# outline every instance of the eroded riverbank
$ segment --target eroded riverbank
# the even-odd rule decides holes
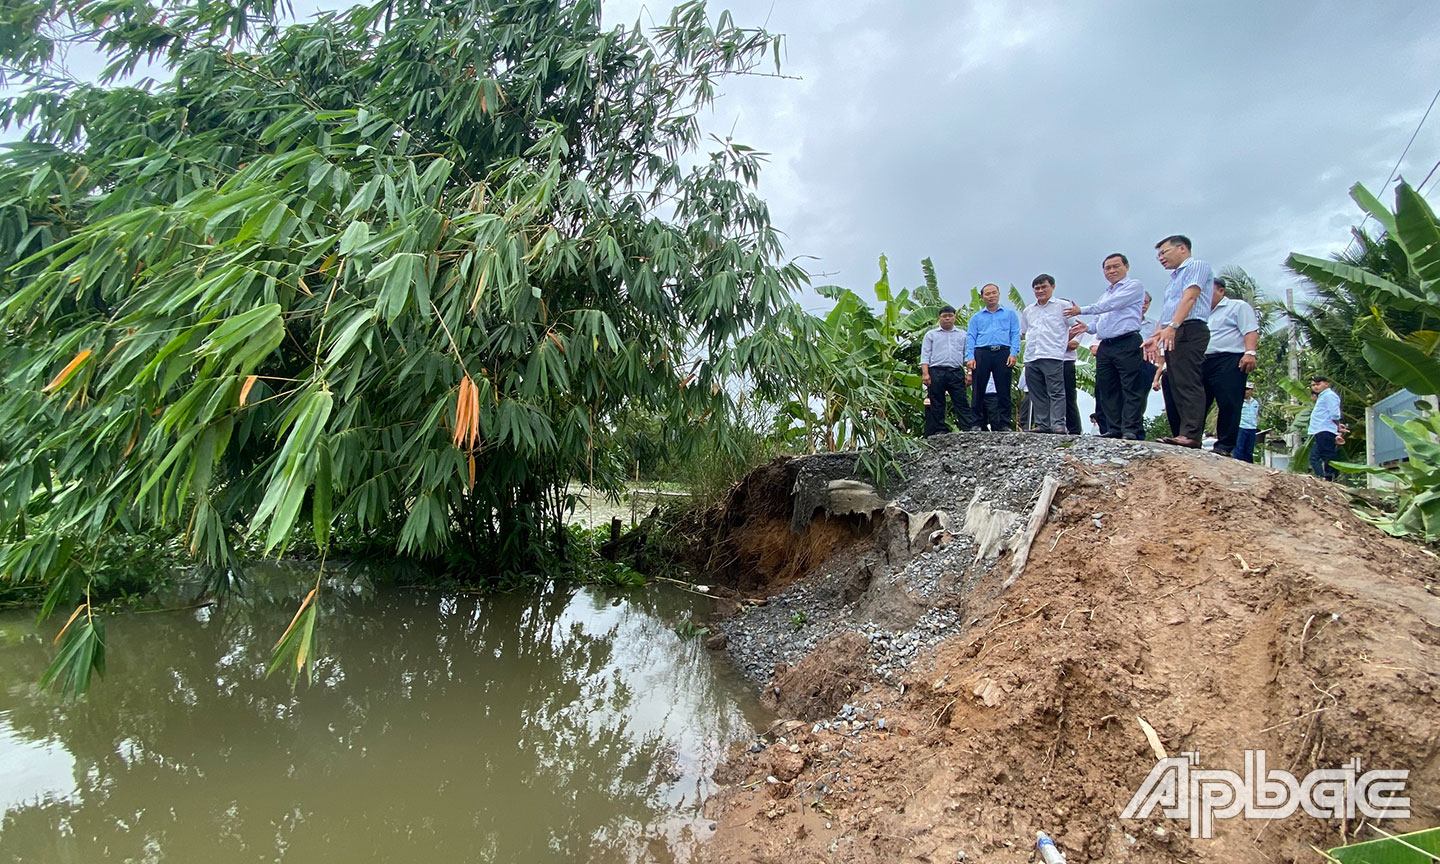
[[[1037,829],[1053,834],[1072,863],[1130,861],[1146,864],[1314,861],[1314,850],[1376,835],[1357,818],[1318,819],[1298,811],[1285,819],[1216,821],[1213,838],[1191,839],[1188,822],[1155,812],[1134,820],[1120,815],[1162,753],[1197,752],[1203,767],[1243,771],[1246,750],[1265,750],[1269,766],[1305,773],[1358,760],[1367,769],[1406,769],[1413,818],[1385,822],[1393,832],[1432,827],[1440,816],[1440,566],[1428,550],[1387,537],[1357,518],[1335,484],[1158,445],[1021,434],[965,435],[937,438],[897,488],[867,499],[845,485],[848,467],[841,456],[773,463],[752,475],[712,520],[713,556],[744,595],[720,627],[725,651],[758,683],[783,720],[762,742],[737,750],[721,770],[730,786],[712,801],[720,826],[705,861],[1020,862],[1030,860]]]

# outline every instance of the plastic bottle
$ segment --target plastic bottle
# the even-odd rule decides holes
[[[1052,839],[1044,831],[1037,831],[1037,847],[1039,860],[1047,864],[1066,864],[1066,858],[1058,849]]]

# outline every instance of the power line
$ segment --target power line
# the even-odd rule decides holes
[[[1435,174],[1437,169],[1440,169],[1440,161],[1437,161],[1425,178],[1416,189],[1417,193],[1422,192],[1425,186]]]
[[[1398,172],[1399,168],[1418,135],[1440,96],[1440,87],[1436,92],[1402,152],[1386,180],[1381,186],[1381,190],[1387,189]],[[1371,215],[1367,212],[1356,230],[1361,230],[1369,219]],[[1352,238],[1351,243],[1347,245],[1346,250],[1347,254],[1352,243],[1358,242]]]

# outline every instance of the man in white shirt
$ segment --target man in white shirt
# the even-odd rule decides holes
[[[1257,367],[1256,354],[1258,344],[1258,318],[1252,306],[1237,298],[1227,298],[1223,277],[1213,278],[1211,312],[1208,322],[1210,338],[1202,368],[1205,392],[1205,413],[1207,417],[1212,404],[1218,404],[1215,452],[1230,457],[1237,443],[1247,376]]]
[[[1069,348],[1071,323],[1065,314],[1065,309],[1074,305],[1071,301],[1054,297],[1054,278],[1048,274],[1040,274],[1031,283],[1037,301],[1025,308],[1020,317],[1021,338],[1025,341],[1024,371],[1033,406],[1032,430],[1066,435],[1066,393],[1064,379],[1064,359]]]

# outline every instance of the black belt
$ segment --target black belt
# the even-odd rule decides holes
[[[1126,339],[1133,337],[1139,336],[1139,331],[1137,330],[1117,336],[1100,339],[1101,344],[1111,343]]]
[[[976,350],[999,351],[999,350],[1010,351],[1009,346],[1001,345],[993,345],[989,346],[979,346]]]

